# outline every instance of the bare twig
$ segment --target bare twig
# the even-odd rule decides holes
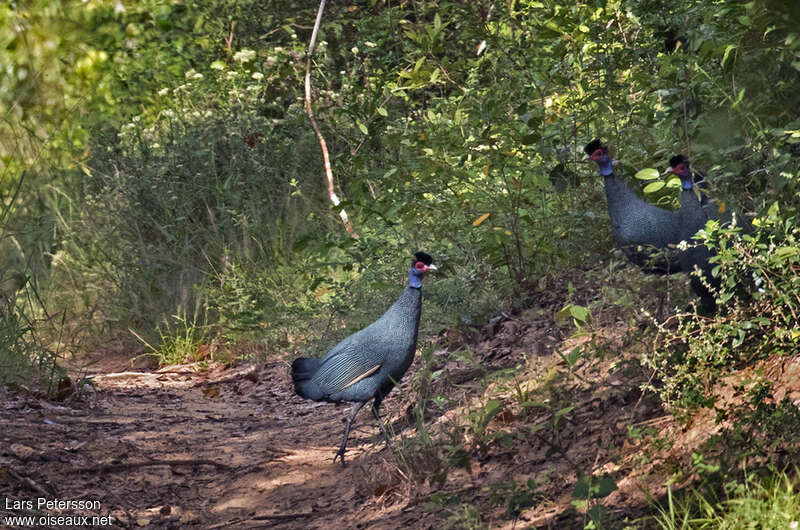
[[[325,139],[322,134],[313,113],[311,102],[311,63],[316,39],[326,1],[327,0],[320,0],[319,8],[307,51],[305,78],[305,103],[307,114],[318,139],[322,152],[328,192],[330,200],[334,206],[338,206],[341,202],[335,192],[335,187],[330,158]],[[351,223],[345,210],[342,208],[339,213],[346,230],[353,238],[359,239],[359,235],[355,231]]]
[[[252,520],[288,520],[306,517],[313,515],[313,512],[309,512],[307,513],[301,513],[279,514],[267,514],[257,515],[250,518]]]
[[[30,478],[20,474],[10,467],[5,467],[4,469],[8,475],[21,484],[45,497],[57,496],[55,491],[51,486],[51,491],[49,491]]]
[[[229,35],[225,40],[226,44],[226,49],[228,53],[232,53],[232,41],[234,37],[234,32],[236,21],[232,21],[231,24]]]
[[[82,468],[78,468],[78,471],[89,472],[102,472],[111,471],[132,469],[144,467],[159,466],[205,465],[214,466],[221,469],[228,470],[234,469],[230,466],[207,459],[177,459],[175,460],[153,460],[147,461],[103,464]]]
[[[272,514],[264,514],[246,518],[238,517],[207,527],[210,530],[216,530],[246,522],[246,521],[281,520],[285,521],[312,516],[312,512],[307,513]],[[262,526],[255,526],[257,527],[248,526],[248,528],[262,528]]]

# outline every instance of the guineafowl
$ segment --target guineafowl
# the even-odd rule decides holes
[[[680,154],[669,159],[670,166],[666,171],[676,174],[681,180],[681,207],[679,211],[682,234],[681,238],[692,243],[692,239],[699,229],[703,228],[710,217],[710,212],[713,206],[709,202],[704,206],[701,199],[706,196],[701,190],[699,199],[694,190],[695,179],[691,170],[689,159]],[[690,275],[690,281],[692,289],[700,298],[700,311],[704,314],[712,314],[716,312],[716,303],[713,293],[709,290],[709,286],[718,288],[721,282],[712,275],[712,266],[709,260],[715,253],[704,244],[695,242],[693,246],[682,252],[680,257],[682,270]],[[700,275],[695,273],[695,267],[700,269]]]
[[[600,174],[604,177],[604,184],[607,200],[607,205],[614,238],[629,260],[649,273],[670,274],[680,271],[680,254],[668,247],[682,241],[682,236],[680,216],[678,212],[662,209],[643,200],[619,179],[615,176],[611,158],[605,145],[596,139],[586,145],[584,159],[592,160],[598,164]]]
[[[345,466],[344,456],[352,422],[359,411],[368,401],[373,400],[372,410],[387,443],[391,444],[389,436],[379,414],[379,408],[382,401],[406,372],[411,364],[415,353],[421,309],[421,295],[422,279],[427,271],[437,270],[430,255],[418,251],[412,261],[408,286],[394,304],[374,323],[342,340],[323,358],[298,358],[292,363],[291,372],[296,393],[302,397],[316,401],[336,402],[345,401],[354,403],[347,418],[342,443],[333,460],[341,457],[341,465]]]
[[[669,167],[664,171],[663,175],[676,174],[681,180],[681,186],[682,190],[681,199],[681,208],[687,207],[691,209],[696,207],[697,201],[702,206],[706,216],[706,220],[716,218],[716,205],[709,198],[706,193],[708,186],[704,176],[700,173],[695,171],[691,171],[689,159],[681,154],[672,157],[669,161]]]

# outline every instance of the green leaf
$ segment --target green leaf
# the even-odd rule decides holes
[[[744,97],[745,91],[746,90],[743,88],[739,90],[739,92],[737,98],[731,107],[735,108],[740,104]]]
[[[800,249],[795,246],[784,246],[777,248],[774,252],[774,256],[782,260],[787,258],[796,256],[800,253]]]
[[[524,145],[530,145],[537,142],[541,139],[541,135],[538,133],[533,133],[526,135],[520,139],[520,143]]]
[[[570,412],[575,408],[574,405],[572,406],[565,407],[557,411],[554,415],[554,419],[559,419],[564,416]]]
[[[662,189],[665,185],[664,181],[657,181],[651,183],[644,187],[644,194],[651,194],[656,192]]]
[[[590,311],[585,307],[577,305],[570,305],[570,313],[573,318],[580,322],[585,323],[589,317]]]
[[[359,122],[358,125],[358,126],[360,130],[364,135],[368,135],[369,133],[367,128],[364,124]]]
[[[651,180],[656,179],[660,177],[659,171],[653,168],[646,168],[641,170],[635,174],[635,178],[642,180]]]
[[[666,187],[669,189],[676,189],[681,187],[681,183],[680,178],[676,177],[671,177],[673,178],[668,179],[666,183]]]
[[[491,398],[487,403],[485,407],[486,411],[482,419],[480,424],[482,428],[485,428],[488,424],[498,413],[502,411],[501,403],[497,400]]]
[[[573,499],[588,499],[590,494],[590,485],[587,476],[582,476],[575,486],[572,495]]]
[[[534,434],[539,431],[542,430],[548,426],[548,424],[544,422],[535,425],[530,428],[530,434]]]
[[[737,46],[733,44],[729,44],[725,49],[721,63],[721,67],[722,65],[724,67],[727,60],[731,51],[735,49],[736,49]]]
[[[388,113],[386,109],[382,107],[378,107],[376,110],[376,112],[380,115],[385,117],[388,116]]]
[[[603,498],[607,496],[618,488],[614,480],[610,477],[607,476],[600,479],[600,481],[593,485],[591,489],[593,498]]]
[[[580,357],[582,352],[580,348],[574,347],[570,352],[564,359],[567,365],[570,367],[574,366],[574,365]]]

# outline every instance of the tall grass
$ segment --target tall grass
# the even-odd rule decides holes
[[[800,525],[800,492],[797,487],[796,478],[785,472],[777,472],[765,478],[750,475],[743,483],[731,486],[730,493],[725,500],[717,500],[693,489],[680,498],[676,498],[669,489],[665,505],[657,508],[659,514],[652,519],[653,527],[665,530],[707,529],[712,530],[742,530],[758,528],[765,529],[797,529]]]

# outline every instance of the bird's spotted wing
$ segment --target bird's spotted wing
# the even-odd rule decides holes
[[[318,371],[314,374],[313,380],[328,393],[332,394],[341,391],[378,371],[383,361],[378,359],[364,348],[364,344],[348,342],[338,344],[325,358]]]

